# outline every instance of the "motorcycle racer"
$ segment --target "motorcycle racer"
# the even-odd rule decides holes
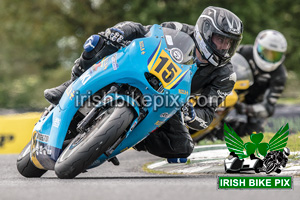
[[[229,61],[235,52],[242,38],[243,26],[241,20],[233,13],[223,8],[215,7],[208,7],[203,12],[198,19],[195,26],[190,25],[177,22],[165,22],[160,25],[163,27],[178,30],[187,34],[195,41],[194,52],[194,59],[197,64],[198,69],[192,81],[191,90],[191,95],[201,95],[200,102],[195,106],[189,103],[184,106],[184,114],[183,121],[179,111],[162,126],[152,133],[144,140],[134,147],[138,150],[146,150],[154,155],[166,158],[186,158],[191,154],[194,146],[186,125],[190,128],[198,130],[205,128],[210,124],[213,118],[214,112],[217,107],[231,91],[235,82],[235,74]],[[80,57],[75,62],[70,80],[55,88],[44,90],[45,98],[52,104],[58,104],[60,99],[67,87],[83,73],[99,60],[108,55],[114,53],[117,49],[104,43],[104,39],[98,35],[89,38],[84,45],[84,51]],[[144,26],[139,23],[131,22],[122,22],[107,30],[103,33],[113,41],[120,42],[144,37],[149,31],[152,25]]]
[[[275,30],[263,30],[257,35],[254,45],[240,45],[237,51],[240,54],[247,60],[251,68],[254,79],[254,84],[247,89],[247,93],[243,102],[239,102],[235,106],[237,113],[246,116],[246,122],[239,122],[239,120],[232,119],[230,124],[237,132],[241,136],[249,134],[253,132],[264,132],[263,125],[264,121],[274,114],[276,104],[281,95],[284,90],[285,84],[287,77],[286,69],[283,63],[285,59],[285,53],[287,49],[287,42],[283,34]]]

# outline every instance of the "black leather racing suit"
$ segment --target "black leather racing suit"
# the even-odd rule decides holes
[[[196,73],[192,80],[191,95],[202,95],[199,99],[199,104],[195,106],[196,118],[192,123],[186,125],[192,129],[198,130],[206,128],[211,122],[214,116],[214,112],[217,107],[231,91],[235,82],[234,74],[231,63],[229,63],[222,67],[218,67],[208,64],[199,65]],[[180,158],[188,157],[192,152],[194,146],[188,130],[186,126],[181,119],[180,113],[177,113],[163,125],[141,142],[135,147],[138,150],[145,150],[157,156],[168,158]],[[131,40],[144,37],[149,31],[152,25],[144,26],[139,23],[131,22],[121,22],[113,27],[120,29],[124,32],[124,40]],[[193,26],[176,22],[163,22],[161,26],[185,32],[193,38],[194,27]]]
[[[247,60],[251,68],[253,75],[254,81],[254,85],[250,86],[245,97],[244,103],[251,105],[252,109],[248,111],[247,116],[247,123],[231,124],[232,127],[239,135],[252,134],[252,132],[264,132],[262,125],[265,119],[273,115],[275,110],[275,106],[284,89],[285,84],[287,76],[286,69],[284,65],[282,64],[275,70],[271,72],[265,72],[259,69],[254,60],[253,55],[253,45],[241,45],[237,51],[239,53]]]

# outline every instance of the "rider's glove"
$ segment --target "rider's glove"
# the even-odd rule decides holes
[[[242,114],[244,114],[249,115],[249,116],[254,114],[253,109],[254,108],[250,105],[248,105],[246,104],[241,102],[237,102],[235,105],[235,110],[236,108],[237,113]]]
[[[110,40],[120,43],[124,40],[124,32],[121,30],[117,28],[113,27],[111,28],[106,29],[105,34],[105,36],[109,38]]]
[[[194,121],[196,117],[196,114],[192,103],[190,102],[188,102],[182,107],[182,111],[184,115],[184,122],[186,123],[190,123]]]

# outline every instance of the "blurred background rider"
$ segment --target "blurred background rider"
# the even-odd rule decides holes
[[[287,77],[286,69],[283,63],[285,59],[285,53],[287,49],[287,42],[283,34],[275,30],[263,30],[257,35],[254,45],[240,45],[237,51],[240,54],[247,60],[253,73],[254,81],[253,85],[249,87],[243,102],[238,102],[235,106],[237,114],[246,116],[244,118],[240,116],[236,117],[229,116],[227,119],[234,130],[240,135],[250,134],[253,132],[264,132],[263,124],[265,120],[274,114],[275,106],[283,91],[284,90]]]

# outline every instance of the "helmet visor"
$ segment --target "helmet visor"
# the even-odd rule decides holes
[[[240,40],[237,40],[220,34],[214,33],[211,38],[211,46],[216,54],[226,59],[232,57],[236,50],[236,49],[240,42]]]
[[[283,52],[279,52],[270,50],[264,47],[259,44],[258,43],[257,49],[258,55],[264,60],[268,62],[275,63],[281,60],[284,54]]]

